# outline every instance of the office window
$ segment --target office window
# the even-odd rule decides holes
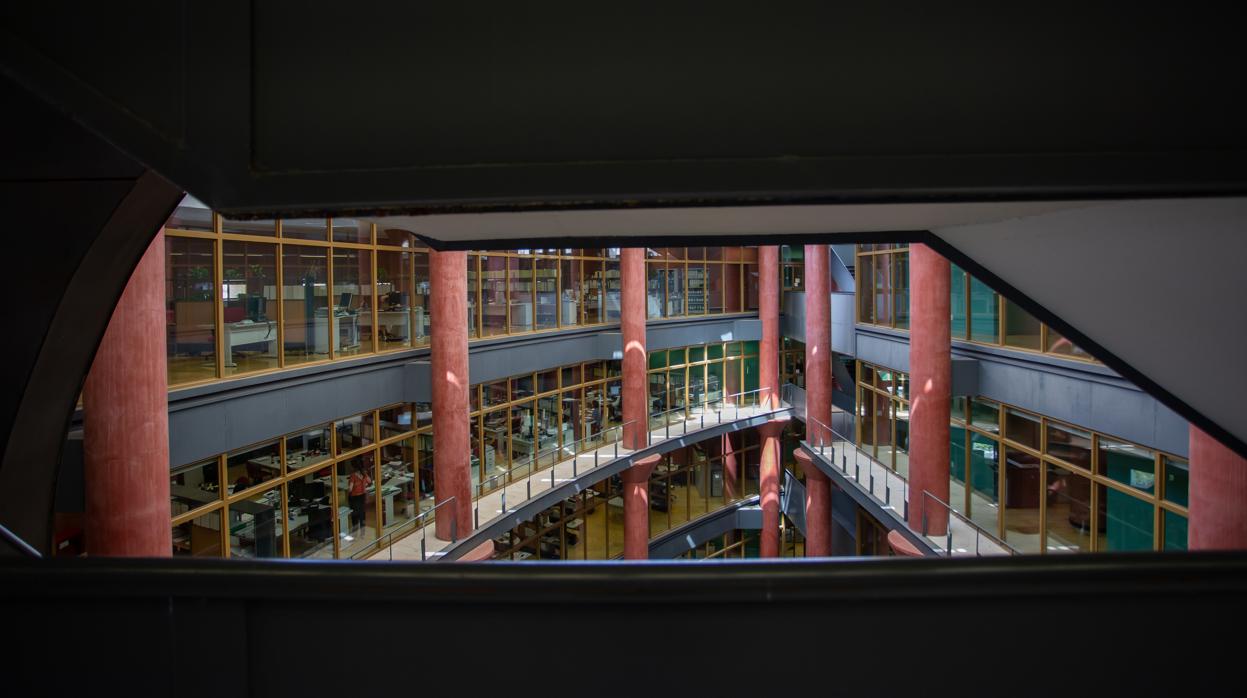
[[[376,450],[368,450],[335,465],[339,507],[339,558],[348,558],[365,552],[378,538],[377,483],[378,476]]]
[[[328,299],[328,263],[327,248],[293,245],[282,245],[282,306],[284,322],[283,350],[286,366],[329,358]]]
[[[276,237],[277,221],[271,219],[259,220],[232,220],[221,216],[221,224],[222,232],[226,234],[235,234],[270,237]]]
[[[971,276],[969,287],[969,308],[971,327],[970,337],[972,341],[994,344],[999,343],[999,313],[998,296],[989,286]]]
[[[482,322],[482,336],[487,337],[507,334],[507,258],[496,255],[482,256],[480,257],[481,269],[481,290],[483,315]]]
[[[283,525],[284,520],[282,502],[283,487],[280,485],[227,504],[227,518],[229,526],[230,558],[272,558],[284,556],[284,537],[287,526]]]
[[[203,204],[189,195],[185,195],[166,223],[166,228],[193,231],[214,232],[213,212]]]
[[[532,331],[535,327],[534,318],[534,258],[523,256],[507,257],[509,272],[510,333],[519,333]]]
[[[534,283],[536,299],[535,330],[549,330],[557,327],[560,309],[558,287],[559,260],[555,258],[539,257],[535,261],[535,278]]]
[[[967,274],[955,264],[950,264],[951,273],[950,286],[950,306],[951,314],[950,335],[953,340],[968,340],[967,303]]]
[[[607,316],[605,304],[605,261],[592,259],[585,259],[582,265],[582,281],[584,313],[584,323],[589,325],[604,323]]]
[[[1188,522],[1187,517],[1167,510],[1162,510],[1162,517],[1163,533],[1164,537],[1163,550],[1186,550],[1188,546]]]
[[[329,300],[333,304],[331,336],[327,339],[335,356],[347,356],[371,353],[373,336],[372,311],[372,251],[352,248],[334,248],[333,291]]]
[[[1041,463],[1039,457],[1022,450],[1007,447],[1005,451],[1004,526],[1006,541],[1016,549],[1025,553],[1041,552],[1039,543],[1041,480]]]
[[[331,447],[331,431],[328,423],[309,428],[286,436],[286,472],[290,473],[311,466],[326,462],[332,458]]]
[[[420,344],[424,344],[425,308],[422,297],[416,297],[412,278],[412,253],[382,250],[377,251],[377,278],[376,282],[377,312],[377,332],[378,345],[381,350],[406,348],[413,346],[413,338],[420,336]],[[371,313],[360,313],[358,318],[361,323],[371,324]],[[419,255],[424,265],[423,270],[427,281],[427,256]],[[413,300],[418,299],[419,303],[413,309]]]
[[[372,244],[372,227],[370,223],[352,218],[331,218],[332,236],[333,242],[339,242],[363,244]]]
[[[1164,500],[1184,506],[1188,506],[1189,476],[1189,465],[1186,459],[1179,458],[1172,456],[1163,456],[1163,463],[1165,477],[1164,488]]]
[[[230,494],[237,494],[283,475],[279,441],[274,440],[234,452],[227,456],[226,465],[227,470],[226,483]]]
[[[222,511],[218,510],[205,513],[192,519],[172,526],[172,551],[174,556],[223,557],[221,522]]]
[[[414,437],[381,446],[380,456],[382,529],[388,531],[392,531],[410,522],[418,515],[420,495],[418,489],[417,455]]]
[[[279,363],[278,351],[279,335],[277,304],[277,245],[268,243],[224,240],[222,261],[223,347],[222,355],[225,376],[278,368]]]
[[[327,237],[327,221],[323,219],[282,219],[281,224],[281,237],[289,239],[295,239],[325,241]]]
[[[1010,300],[1004,299],[1005,317],[1004,322],[1005,326],[1004,345],[1038,351],[1042,350],[1041,339],[1041,323],[1034,317]]]
[[[1045,489],[1047,498],[1045,518],[1046,544],[1045,553],[1086,552],[1091,550],[1091,487],[1089,479],[1048,462],[1046,466],[1047,478]]]
[[[170,478],[171,513],[175,517],[201,507],[213,504],[221,501],[218,460],[215,458],[172,469]]]
[[[376,231],[376,244],[381,245],[400,247],[418,247],[414,234],[410,231],[398,228],[390,228],[379,226]]]
[[[405,403],[381,409],[379,422],[380,430],[380,436],[382,440],[404,434],[413,430],[413,411],[411,403]]]
[[[1049,326],[1046,330],[1047,337],[1045,350],[1050,353],[1060,354],[1074,358],[1089,360],[1095,359],[1087,352],[1074,344],[1058,332]]]
[[[290,480],[286,487],[290,532],[288,536],[289,552],[291,558],[317,558],[322,559],[334,557],[334,524],[336,520],[332,503],[331,465]]]
[[[470,339],[483,336],[481,313],[481,276],[478,271],[480,267],[480,258],[476,255],[467,255],[467,286],[468,320],[468,335]],[[431,307],[426,304],[426,308]]]
[[[370,411],[365,413],[336,421],[336,431],[338,443],[338,454],[345,454],[370,445],[374,442],[372,415]]]
[[[1099,483],[1096,490],[1101,504],[1101,522],[1097,536],[1097,550],[1103,552],[1152,550],[1154,546],[1154,507],[1150,503],[1116,488]]]
[[[215,243],[207,239],[167,236],[165,246],[166,264],[167,370],[169,386],[173,386],[217,378],[216,343]]]

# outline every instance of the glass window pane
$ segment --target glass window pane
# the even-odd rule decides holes
[[[333,241],[338,242],[372,244],[371,223],[351,218],[331,218]]]
[[[1037,351],[1041,349],[1041,323],[1034,317],[1010,300],[1005,299],[1005,334],[1004,343],[1009,346],[1030,349]]]
[[[414,247],[418,244],[412,232],[404,229],[379,226],[377,230],[377,244],[404,247]]]
[[[685,315],[685,277],[686,269],[684,263],[668,263],[666,270],[666,303],[663,317],[675,317]]]
[[[349,248],[334,248],[334,292],[330,299],[334,306],[332,335],[330,339],[334,354],[341,357],[372,352],[371,310],[372,306],[372,251]],[[360,322],[361,315],[369,315],[368,321]]]
[[[257,220],[231,220],[221,216],[222,232],[228,234],[238,234],[271,237],[276,237],[276,221],[271,219]]]
[[[1053,353],[1084,359],[1094,359],[1089,353],[1074,344],[1050,326],[1047,331],[1047,344],[1046,351]]]
[[[467,255],[467,288],[466,292],[468,308],[468,338],[475,338],[483,335],[482,322],[478,305],[478,296],[481,292],[481,285],[478,278],[479,257],[475,255]],[[426,301],[426,317],[430,307]],[[426,326],[425,337],[429,337],[429,331]],[[417,280],[419,280],[419,267],[417,267]],[[425,298],[427,302],[428,295],[426,286]]]
[[[599,324],[607,321],[608,317],[605,292],[605,263],[601,261],[589,260],[584,260],[582,264],[582,297],[585,324]]]
[[[317,218],[315,219],[283,219],[281,223],[282,238],[290,238],[323,241],[327,239],[327,220]]]
[[[742,312],[743,308],[742,268],[740,264],[723,264],[724,275],[725,313],[737,313]]]
[[[515,333],[532,331],[534,327],[534,300],[533,269],[534,259],[530,257],[509,257],[508,262],[510,273],[509,289],[510,315],[510,332]]]
[[[1139,498],[1101,484],[1097,486],[1101,506],[1097,550],[1103,552],[1152,550],[1154,541],[1154,508],[1152,504]]]
[[[249,488],[257,486],[266,481],[280,477],[282,473],[279,442],[275,440],[266,443],[231,453],[227,457],[226,464],[227,468],[226,481],[230,494],[237,494]]]
[[[1185,459],[1169,456],[1164,456],[1164,469],[1165,475],[1164,494],[1165,500],[1184,506],[1188,506],[1189,472],[1189,464]]]
[[[205,505],[220,501],[221,497],[220,489],[218,459],[212,459],[175,468],[171,471],[170,480],[171,514],[174,517]]]
[[[664,262],[647,262],[647,318],[658,318],[663,316],[665,285],[666,272]]]
[[[377,251],[377,279],[376,283],[377,311],[377,329],[378,345],[382,350],[403,348],[412,346],[413,336],[413,312],[412,301],[414,294],[411,271],[412,253],[388,251]],[[423,331],[425,310],[422,304],[414,310],[416,331]],[[358,317],[361,324],[371,324],[371,313],[361,312]],[[420,255],[426,263],[427,257]],[[365,330],[362,334],[371,334]]]
[[[872,262],[874,269],[873,279],[874,313],[875,322],[882,325],[892,325],[892,293],[893,289],[891,260],[892,254],[874,255]]]
[[[1163,520],[1164,550],[1186,550],[1188,546],[1188,522],[1186,517],[1167,511],[1162,511]]]
[[[282,514],[282,486],[248,496],[246,499],[227,504],[231,558],[272,558],[285,556],[283,539],[286,529]]]
[[[185,195],[166,223],[166,228],[175,229],[210,232],[214,232],[212,212],[206,205],[189,195]]]
[[[558,259],[541,257],[536,259],[536,275],[535,279],[536,303],[536,330],[554,329],[557,325],[559,309],[558,278]]]
[[[759,307],[759,284],[758,265],[754,263],[744,265],[744,283],[745,311],[756,311]],[[752,251],[756,254],[756,249]]]
[[[687,267],[687,302],[686,315],[704,315],[706,311],[706,271],[704,263],[689,263]]]
[[[909,329],[909,261],[907,251],[891,255],[893,259],[893,289],[892,293],[893,301],[893,317],[895,321],[895,327],[902,329]]]
[[[604,322],[614,323],[620,321],[622,312],[621,304],[622,300],[622,281],[619,261],[608,260],[604,263],[603,294]]]
[[[331,495],[331,466],[327,465],[321,469],[313,471],[292,480],[286,485],[290,532],[289,537],[290,554],[292,558],[333,558],[334,520]]]
[[[508,382],[505,380],[484,384],[484,407],[488,408],[504,404],[508,401]]]
[[[581,260],[568,259],[561,262],[561,289],[559,307],[559,321],[562,326],[574,326],[580,324],[580,306],[582,298],[581,269]]]
[[[481,256],[481,281],[483,312],[482,325],[483,336],[487,337],[505,334],[507,332],[506,258],[498,256]]]
[[[1017,449],[1005,448],[1005,504],[1004,513],[1005,541],[1023,553],[1040,553],[1039,541],[1041,478],[1041,463],[1038,457]]]
[[[997,295],[992,289],[982,282],[971,277],[970,282],[970,299],[971,339],[978,342],[999,343],[998,328],[998,308]]]
[[[1046,549],[1047,553],[1085,552],[1090,550],[1091,514],[1091,485],[1089,479],[1049,463],[1045,466],[1047,471],[1046,494],[1047,498],[1045,527],[1047,536]]]
[[[411,403],[405,403],[380,410],[379,424],[381,433],[381,439],[397,436],[413,430],[413,412]]]
[[[215,244],[212,240],[166,236],[165,251],[166,259],[167,372],[169,386],[216,378],[216,313],[214,285],[215,265]]]
[[[1128,443],[1118,441],[1101,436],[1098,440],[1099,448],[1099,458],[1098,463],[1099,473],[1112,479],[1150,494],[1155,493],[1155,476],[1154,453],[1150,450]]]
[[[954,264],[951,268],[950,299],[951,317],[950,333],[952,339],[966,339],[968,330],[966,310],[966,296],[967,288],[966,273]]]
[[[221,511],[211,511],[189,521],[172,527],[172,550],[174,556],[223,557],[221,542]]]
[[[524,374],[510,379],[511,400],[518,400],[524,398],[530,397],[534,395],[533,383],[533,374]]]
[[[543,393],[558,389],[558,369],[551,369],[537,374],[537,392]]]
[[[873,294],[867,291],[874,288],[875,283],[874,276],[873,257],[865,256],[857,257],[856,273],[857,277],[856,281],[857,287],[863,291],[857,294],[859,322],[869,324],[876,324],[873,301]]]
[[[971,431],[968,465],[971,490],[970,503],[970,518],[978,525],[989,532],[996,533],[998,529],[998,489],[999,485],[998,444],[994,439]]]
[[[971,421],[972,425],[985,431],[999,433],[999,404],[983,398],[974,398],[971,402]]]
[[[323,248],[291,245],[283,245],[282,272],[284,327],[284,348],[286,365],[328,358],[328,295],[327,250]]]
[[[374,443],[372,423],[372,411],[358,415],[355,415],[336,422],[336,429],[338,444],[338,454],[344,454]]]
[[[376,505],[376,452],[371,450],[337,464],[338,502],[347,504],[346,508],[339,507],[340,524],[339,529],[339,558],[348,558],[369,546],[378,536]]]
[[[223,245],[222,271],[223,334],[224,342],[223,357],[226,376],[278,368],[277,285],[277,244],[224,240]]]
[[[323,462],[331,458],[331,435],[330,428],[327,424],[314,427],[286,436],[286,471],[290,472]]]
[[[569,387],[581,384],[581,369],[580,365],[575,365],[562,368],[562,387]]]
[[[707,288],[706,292],[707,304],[707,314],[719,314],[724,312],[724,266],[716,263],[707,264]]]
[[[1006,411],[1006,436],[1011,440],[1037,450],[1041,449],[1041,423],[1039,417],[1009,407]]]
[[[409,438],[382,447],[380,455],[382,526],[384,530],[392,530],[409,522],[419,513],[418,507],[419,499],[416,464],[415,438]]]
[[[1049,422],[1047,428],[1047,438],[1046,453],[1074,465],[1091,470],[1091,456],[1092,446],[1090,433],[1079,429]]]

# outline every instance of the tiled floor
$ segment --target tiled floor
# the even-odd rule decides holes
[[[551,474],[553,473],[553,486],[557,487],[582,475],[587,471],[602,467],[616,458],[616,443],[611,443],[597,449],[598,461],[595,467],[593,450],[557,463],[553,468],[538,471],[529,478],[517,479],[511,484],[480,497],[473,505],[479,508],[480,527],[486,526],[503,514],[502,504],[504,491],[507,510],[514,511],[530,497],[529,482],[531,478],[531,497],[537,497],[551,488]],[[422,557],[422,541],[424,559],[437,559],[451,543],[435,538],[431,524],[373,555],[372,559],[418,560]],[[671,439],[678,439],[718,425],[720,413],[709,410],[705,415],[695,414],[683,422],[676,422],[667,427],[650,430],[651,445]],[[750,406],[746,407],[729,407],[721,413],[722,422],[751,418],[771,412],[766,408]],[[618,446],[618,457],[623,457],[633,452]],[[473,532],[462,532],[459,539],[467,538]]]

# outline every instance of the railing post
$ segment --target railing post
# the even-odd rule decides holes
[[[925,508],[925,498],[922,507],[922,514],[921,518],[922,524],[922,533],[924,537],[927,536],[928,530],[928,523],[927,514]]]
[[[501,495],[501,505],[502,513],[505,515],[507,511],[506,502],[506,493],[504,488]]]
[[[949,521],[947,528],[947,538],[946,549],[948,552],[948,554],[951,558],[952,552],[952,532],[951,521]]]
[[[451,520],[452,545],[457,543],[457,517],[453,517]]]
[[[426,552],[427,530],[427,525],[424,533],[422,533],[420,545],[421,553],[421,560],[422,562],[426,561]]]
[[[890,484],[887,480],[885,474],[885,504],[890,506]]]
[[[479,528],[479,502],[474,508],[474,528]]]
[[[577,462],[578,460],[574,455],[572,459],[573,469],[573,477],[574,479],[578,477],[577,470]]]
[[[598,467],[599,461],[599,456],[600,450],[595,448],[594,455],[594,468]],[[617,448],[616,450],[616,457],[617,455]]]
[[[526,501],[532,497],[531,492],[531,481],[532,483],[531,476],[526,482]]]
[[[700,427],[698,428],[704,429],[705,424],[703,423],[705,422],[704,417],[704,410],[700,415]]]
[[[618,459],[619,440],[617,439],[614,443],[614,458]],[[596,466],[597,451],[595,448],[595,464]]]
[[[875,480],[873,472],[873,467],[869,474],[869,490],[873,497],[874,491],[874,486]]]
[[[552,465],[551,470],[551,489],[553,489],[555,485],[555,467],[556,466]]]
[[[855,481],[860,485],[860,462],[855,462]]]

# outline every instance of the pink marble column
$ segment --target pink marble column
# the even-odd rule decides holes
[[[794,457],[804,472],[806,492],[805,510],[806,516],[805,551],[806,557],[823,557],[831,555],[831,530],[830,479],[813,463],[811,455],[802,448],[794,449]]]
[[[739,470],[738,459],[731,441],[730,434],[724,434],[721,439],[724,490],[727,501],[734,501],[740,498],[739,487]]]
[[[1247,549],[1247,461],[1192,424],[1189,428],[1189,503],[1188,548],[1192,550],[1223,549]]]
[[[832,379],[830,329],[831,320],[828,257],[828,245],[806,245],[804,251],[804,281],[806,306],[805,349],[807,432],[807,442],[814,444],[831,443],[832,439],[829,429],[831,422]]]
[[[84,416],[85,527],[87,554],[95,556],[163,557],[172,555],[166,356],[163,328],[166,324],[164,230],[159,230],[136,266],[114,310],[83,386]]]
[[[467,323],[466,252],[434,252],[430,253],[430,277],[431,393],[433,413],[435,503],[440,503],[454,497],[454,503],[439,509],[436,515],[436,537],[442,540],[461,539],[472,531],[472,503],[470,450],[468,417],[469,413]]]
[[[638,449],[646,446],[648,427],[648,402],[646,336],[646,270],[644,248],[624,248],[621,252],[621,326],[623,349],[622,369],[623,373],[622,395],[624,428],[623,447],[630,449]]]
[[[777,246],[761,246],[759,250],[759,315],[762,326],[762,337],[759,346],[759,387],[762,391],[760,397],[769,405],[777,407],[779,403],[779,305],[780,300],[779,255]]]
[[[785,422],[776,420],[768,422],[758,427],[758,433],[762,440],[759,489],[762,514],[762,527],[760,533],[760,556],[764,558],[779,556],[779,535],[780,499],[779,485],[780,473],[780,438]]]
[[[947,525],[947,510],[931,502],[924,507],[924,490],[947,503],[949,499],[949,471],[951,375],[950,330],[950,263],[926,245],[913,244],[909,251],[911,325],[910,336],[910,372],[909,525],[911,529],[922,531],[924,509],[926,513],[928,535],[944,535]]]
[[[654,467],[662,458],[658,455],[651,455],[637,460],[627,469],[622,472],[624,509],[624,560],[648,560],[649,522],[648,483]]]

